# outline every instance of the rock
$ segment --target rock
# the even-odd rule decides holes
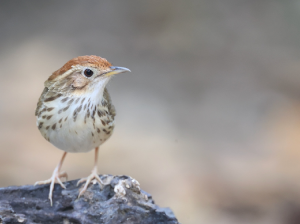
[[[104,183],[103,189],[97,184],[91,184],[86,192],[78,199],[78,193],[81,186],[76,186],[77,180],[65,182],[67,189],[63,189],[56,183],[53,194],[53,206],[51,207],[48,197],[49,189],[49,185],[27,186],[0,188],[0,224],[18,224],[22,223],[27,224],[49,224],[59,223],[66,224],[92,224],[96,223],[111,224],[123,223],[124,224],[179,224],[172,211],[168,208],[161,208],[155,205],[151,195],[140,189],[139,183],[135,180],[127,176],[118,176],[104,175],[100,177]]]

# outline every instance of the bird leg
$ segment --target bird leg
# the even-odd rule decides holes
[[[86,182],[84,186],[80,191],[78,198],[86,191],[88,186],[94,178],[94,180],[100,185],[100,189],[103,184],[103,183],[99,177],[97,173],[97,167],[98,153],[99,147],[96,147],[95,150],[95,162],[94,167],[91,174],[88,177],[80,179],[77,183],[77,187],[80,183],[85,182]]]
[[[49,197],[48,197],[50,201],[51,206],[53,205],[52,200],[52,195],[54,187],[54,185],[56,182],[59,183],[62,188],[66,189],[65,185],[64,185],[60,179],[60,178],[65,177],[67,180],[68,176],[66,172],[59,173],[63,162],[67,153],[68,152],[64,152],[64,153],[59,163],[55,169],[54,170],[51,178],[47,180],[43,181],[39,181],[34,184],[35,185],[45,184],[49,184],[50,182],[50,188]]]

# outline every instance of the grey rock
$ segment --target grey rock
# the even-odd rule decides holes
[[[69,181],[64,184],[68,189],[63,189],[56,183],[53,194],[53,207],[48,200],[49,185],[10,187],[0,188],[0,224],[18,224],[22,223],[27,224],[51,224],[55,223],[72,224],[91,224],[95,223],[112,224],[122,223],[125,224],[179,224],[172,211],[168,208],[161,208],[155,205],[151,195],[140,189],[139,183],[135,180],[127,176],[118,176],[104,175],[100,177],[105,184],[101,187],[97,184],[91,184],[86,192],[78,199],[78,193],[81,186],[76,186],[77,180]]]

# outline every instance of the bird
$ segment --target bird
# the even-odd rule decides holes
[[[114,121],[116,114],[112,101],[106,86],[113,75],[126,72],[132,72],[127,68],[114,66],[104,58],[93,55],[86,55],[73,58],[52,74],[44,83],[44,89],[38,101],[35,113],[36,119],[36,124],[43,137],[57,148],[64,151],[62,158],[54,170],[50,179],[36,182],[35,185],[46,184],[50,184],[49,197],[51,206],[53,205],[52,196],[55,183],[59,183],[62,188],[67,189],[61,180],[68,177],[66,172],[61,172],[62,165],[67,153],[79,153],[88,152],[95,149],[95,156],[94,167],[91,173],[88,177],[80,179],[76,185],[85,182],[84,186],[79,193],[78,198],[87,190],[88,186],[92,181],[97,181],[101,188],[102,182],[97,173],[97,165],[99,146],[105,142],[112,134],[115,126]]]

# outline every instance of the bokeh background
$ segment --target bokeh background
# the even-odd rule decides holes
[[[131,68],[132,72],[117,76],[107,85],[117,110],[115,134],[101,147],[99,157],[99,172],[103,174],[128,175],[137,179],[143,189],[151,193],[158,205],[171,208],[181,223],[190,224],[249,224],[300,224],[300,11],[300,2],[296,0],[287,1],[275,0],[163,0],[141,1],[137,0],[119,1],[33,1],[0,0],[0,187],[29,184],[49,178],[63,153],[43,139],[36,127],[34,113],[37,101],[43,89],[43,83],[50,74],[70,59],[79,55],[95,54],[106,58],[115,65]],[[71,180],[89,175],[92,168],[94,152],[84,154],[68,154],[63,167],[68,173]]]

